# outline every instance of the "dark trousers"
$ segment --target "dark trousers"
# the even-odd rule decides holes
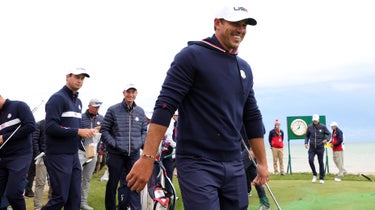
[[[30,155],[26,155],[13,157],[6,157],[0,159],[0,199],[5,194],[8,201],[12,209],[22,210],[26,210],[26,204],[24,199],[23,194],[25,187],[25,181],[32,157],[31,153]]]
[[[207,159],[200,157],[190,157],[178,155],[176,157],[176,163],[178,174],[178,178],[185,210],[195,210],[199,209],[210,210],[246,210],[248,205],[248,200],[246,182],[246,177],[244,167],[242,160],[234,161],[220,162]]]
[[[33,184],[35,176],[35,162],[33,159],[30,164],[29,171],[28,169],[27,181],[27,185],[25,190],[25,194],[31,193],[33,192],[32,189]]]
[[[320,180],[324,180],[325,174],[323,158],[324,158],[324,147],[319,147],[315,148],[314,146],[310,145],[308,152],[309,165],[310,165],[312,172],[314,176],[317,176],[316,167],[315,169],[314,160],[316,154],[318,158],[319,168],[319,176]]]
[[[119,209],[126,209],[126,207],[130,207],[133,210],[140,210],[141,208],[140,198],[140,194],[134,191],[130,191],[127,185],[126,176],[130,171],[133,165],[139,158],[140,154],[139,153],[133,154],[130,156],[121,155],[110,153],[108,153],[107,158],[107,162],[109,177],[106,187],[105,198],[105,204],[106,210],[116,210],[116,192],[118,184],[120,183],[118,190],[119,205]]]
[[[76,154],[49,154],[45,156],[44,161],[50,178],[50,182],[52,189],[52,194],[50,199],[46,205],[41,209],[46,210],[59,210],[63,208],[67,210],[80,210],[81,188],[81,177],[82,171],[78,155],[78,151]]]

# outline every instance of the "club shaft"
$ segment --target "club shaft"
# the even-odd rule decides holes
[[[279,204],[276,199],[276,198],[270,188],[267,182],[265,184],[267,189],[269,192],[272,198],[278,209],[279,210],[281,210],[281,208]],[[248,153],[249,157],[249,158],[256,167],[257,169],[258,167],[258,165],[257,164],[251,155],[249,149],[244,140],[245,139],[241,139],[242,141],[242,143]]]

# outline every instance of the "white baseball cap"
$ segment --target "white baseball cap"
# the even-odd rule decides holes
[[[255,25],[258,23],[257,22],[254,18],[250,17],[250,15],[248,11],[244,6],[240,6],[236,5],[237,6],[231,5],[232,6],[226,5],[216,14],[216,18],[220,19],[224,19],[231,22],[236,22],[247,19],[246,20],[248,25]]]
[[[331,122],[330,126],[332,127],[333,126],[338,127],[338,123],[334,121],[332,122]]]
[[[90,100],[89,105],[94,106],[92,107],[97,107],[101,106],[103,102],[96,98],[94,98]]]
[[[134,89],[137,90],[136,85],[132,83],[128,84],[127,84],[124,89],[126,91],[130,89]]]
[[[318,114],[314,114],[312,117],[312,121],[319,121],[320,116]]]
[[[91,76],[87,73],[86,69],[79,67],[76,68],[71,70],[69,70],[67,74],[80,75],[82,74],[89,78]]]

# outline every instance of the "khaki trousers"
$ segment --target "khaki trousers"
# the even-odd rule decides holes
[[[333,159],[335,164],[339,171],[338,176],[341,177],[345,175],[346,174],[346,170],[344,168],[344,162],[343,151],[334,151],[333,154]]]
[[[280,172],[282,174],[284,174],[284,170],[283,157],[283,148],[278,148],[272,147],[273,162],[274,172],[276,174],[278,174]],[[278,162],[279,164],[280,170],[278,170]]]

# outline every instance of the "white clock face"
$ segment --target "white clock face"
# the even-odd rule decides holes
[[[290,127],[292,132],[297,136],[302,136],[306,133],[307,129],[307,125],[305,121],[301,119],[296,119],[292,121]]]

